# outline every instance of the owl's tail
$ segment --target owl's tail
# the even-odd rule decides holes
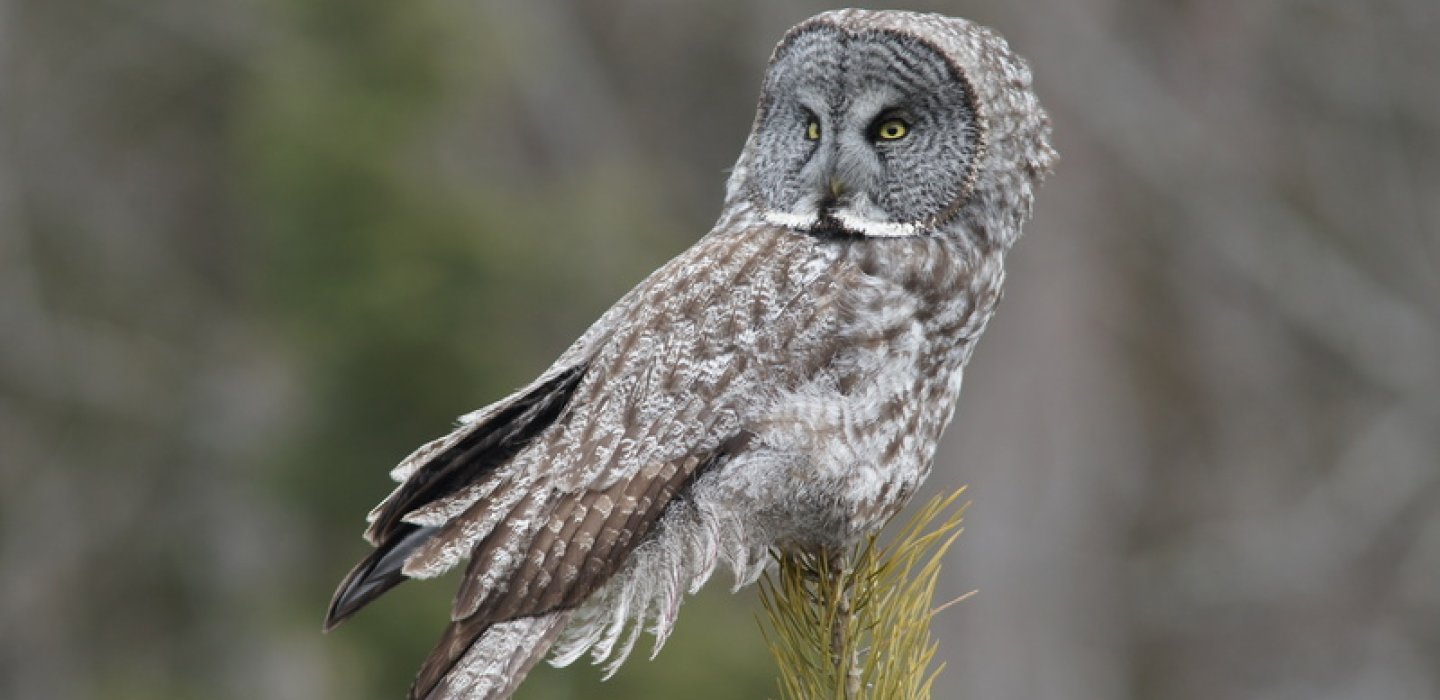
[[[426,661],[409,692],[409,700],[502,700],[509,698],[534,665],[543,658],[570,620],[572,611],[558,611],[488,625],[477,617],[452,622]]]

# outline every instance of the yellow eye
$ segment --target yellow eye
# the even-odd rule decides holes
[[[821,133],[820,126],[818,121],[812,120],[808,122],[806,129],[806,138],[812,141],[816,141],[820,139]]]
[[[909,131],[908,125],[902,119],[889,119],[882,123],[875,132],[880,140],[897,140],[905,137]]]

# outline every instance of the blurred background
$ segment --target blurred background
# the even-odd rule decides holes
[[[704,233],[718,214],[723,181],[749,127],[765,59],[785,28],[830,4],[765,0],[565,2],[424,0],[0,0],[0,696],[8,698],[398,698],[439,631],[454,581],[403,587],[330,636],[318,628],[336,580],[363,554],[362,516],[390,487],[385,471],[456,417],[528,381],[628,287]],[[971,484],[968,528],[949,558],[938,596],[980,593],[940,616],[941,699],[1440,699],[1440,41],[1440,5],[1431,0],[913,1],[907,7],[970,17],[998,28],[1031,63],[1063,157],[1012,260],[1008,296],[971,365],[965,393],[928,487],[931,492]],[[653,663],[638,655],[607,684],[588,666],[538,672],[520,698],[760,698],[776,695],[751,593],[731,597],[720,580],[686,606],[675,637]]]

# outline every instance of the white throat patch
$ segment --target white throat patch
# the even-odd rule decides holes
[[[922,229],[917,223],[902,223],[874,220],[858,216],[848,211],[840,210],[832,213],[833,218],[845,229],[865,237],[880,238],[894,238],[913,237],[921,235]],[[803,214],[768,210],[763,213],[763,217],[766,222],[776,226],[807,231],[814,229],[820,222],[817,214]]]

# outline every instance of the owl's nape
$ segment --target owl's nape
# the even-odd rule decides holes
[[[741,585],[754,582],[769,563],[772,547],[841,547],[881,528],[924,480],[960,388],[963,369],[1000,296],[1004,256],[1029,215],[1034,191],[1054,160],[1047,119],[1030,90],[1029,70],[996,34],[966,21],[916,13],[843,10],[821,14],[792,29],[777,47],[765,76],[756,123],[726,186],[725,209],[713,230],[626,294],[530,386],[463,418],[455,431],[420,448],[390,473],[401,485],[372,512],[367,537],[376,548],[342,583],[327,614],[327,627],[339,623],[403,580],[437,576],[469,559],[446,629],[411,688],[411,700],[506,699],[546,653],[560,666],[587,654],[613,671],[628,657],[642,631],[653,633],[657,652],[673,626],[681,600],[725,566]]]

